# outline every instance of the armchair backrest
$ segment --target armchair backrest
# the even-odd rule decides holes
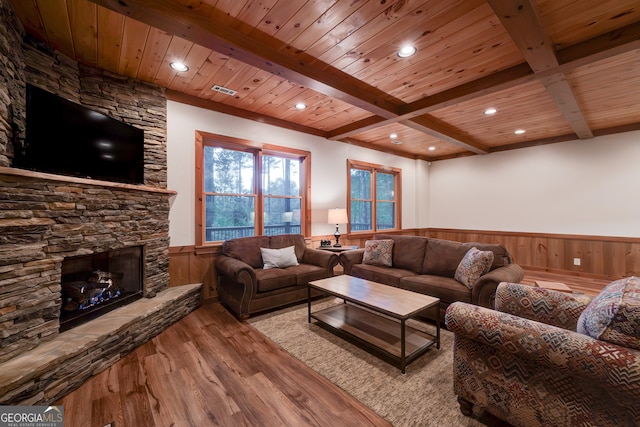
[[[497,286],[495,301],[495,310],[570,330],[575,332],[580,315],[591,301],[592,297],[582,294],[569,294],[524,284],[502,282]]]

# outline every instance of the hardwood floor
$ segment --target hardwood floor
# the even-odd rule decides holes
[[[209,302],[135,350],[112,366],[91,379],[57,403],[64,406],[66,425],[103,427],[110,424],[114,427],[135,426],[309,426],[351,425],[356,426],[389,426],[390,424],[370,409],[288,354],[245,323],[238,322],[218,303]]]
[[[64,406],[66,425],[99,427],[156,426],[329,426],[337,425],[362,426],[390,426],[387,422],[361,403],[292,357],[245,323],[239,322],[218,303],[208,302],[198,309],[81,386],[56,403]],[[564,282],[578,292],[594,294],[609,282],[528,270],[523,283],[539,280]]]

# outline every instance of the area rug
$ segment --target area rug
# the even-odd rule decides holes
[[[307,305],[304,304],[249,319],[249,324],[276,343],[289,353],[372,409],[396,427],[411,426],[481,426],[486,425],[461,414],[453,389],[452,360],[453,334],[441,328],[441,350],[431,347],[427,353],[406,367],[405,376],[397,368],[373,356],[358,347],[347,342],[315,324],[307,323]],[[313,311],[341,301],[332,298],[313,303]],[[426,325],[427,332],[435,332],[435,325]],[[418,327],[417,322],[411,326]]]

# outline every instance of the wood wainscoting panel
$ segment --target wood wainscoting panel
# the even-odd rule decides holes
[[[614,279],[636,275],[640,275],[640,238],[579,235],[570,235],[468,230],[444,229],[429,229],[428,236],[436,238],[466,242],[501,243],[507,247],[516,263],[526,268],[557,272],[562,274],[609,279]],[[577,257],[580,261],[580,266],[573,263]]]
[[[202,250],[193,246],[183,246],[181,247],[171,247],[169,251],[169,264],[170,286],[179,286],[191,283],[202,283],[203,287],[202,291],[204,300],[217,299],[217,280],[214,268],[214,263],[215,257],[219,251],[219,247],[209,248]],[[198,282],[192,281],[198,277]]]
[[[635,275],[640,276],[640,238],[630,238],[599,236],[573,235],[446,229],[437,229],[408,229],[387,234],[415,235],[464,242],[497,243],[504,244],[511,253],[515,263],[520,265],[528,271],[536,271],[603,281],[609,281]],[[217,280],[213,265],[215,258],[220,250],[220,246],[203,247],[186,246],[170,248],[170,286],[177,286],[192,283],[203,283],[203,299],[217,299]],[[342,244],[364,247],[366,240],[373,238],[374,233],[345,235],[340,239]],[[306,241],[309,247],[318,247],[321,239],[333,239],[333,236],[314,236]],[[574,258],[580,258],[580,266],[574,265]],[[550,279],[546,277],[538,277],[542,280]]]

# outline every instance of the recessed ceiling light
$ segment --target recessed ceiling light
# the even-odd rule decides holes
[[[523,134],[527,131],[523,129],[518,129],[514,131],[514,134],[519,135]]]
[[[394,144],[398,145],[402,144],[402,142],[398,140],[392,140],[391,143]]]
[[[304,103],[300,102],[296,104],[295,107],[298,110],[303,110],[307,108],[307,105]]]
[[[395,133],[391,133],[389,136],[389,138],[394,139],[398,137],[399,136]]]
[[[189,70],[189,67],[185,64],[181,62],[171,62],[170,64],[171,68],[175,70],[180,72],[184,72]]]
[[[485,115],[492,115],[496,113],[498,111],[494,108],[487,108],[484,112]]]
[[[409,57],[415,54],[417,50],[414,46],[403,46],[397,53],[397,54],[400,58],[404,58]]]
[[[429,149],[427,150],[431,151],[435,151],[436,147],[435,146],[431,146],[427,148]]]

